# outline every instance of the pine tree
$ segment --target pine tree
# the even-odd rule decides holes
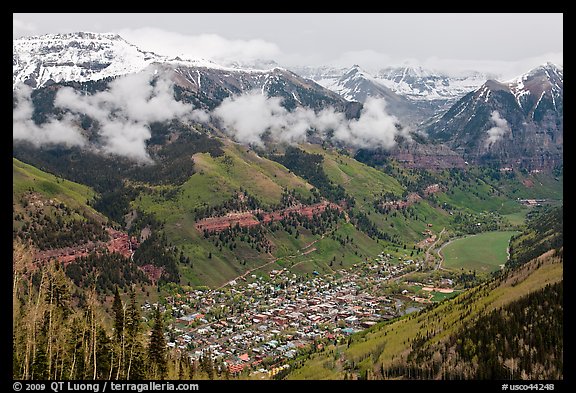
[[[116,286],[112,308],[114,315],[114,332],[115,350],[117,353],[117,366],[116,379],[119,380],[124,369],[125,359],[124,349],[125,343],[124,327],[125,323],[125,312],[119,293],[118,287]]]
[[[126,378],[130,380],[134,361],[139,349],[140,344],[137,340],[137,336],[139,331],[140,319],[140,313],[137,306],[135,297],[136,295],[134,287],[131,287],[129,293],[130,303],[127,310],[125,322],[126,340],[126,350],[128,354],[127,368],[126,373]]]
[[[158,306],[157,305],[154,315],[154,325],[153,327],[148,350],[148,357],[155,370],[154,374],[157,374],[162,380],[166,376],[167,370],[166,342],[164,337],[162,315]]]
[[[124,316],[123,305],[119,293],[118,287],[116,286],[115,290],[113,303],[112,308],[114,315],[114,325],[115,337],[117,342],[121,342],[122,337],[124,332]]]
[[[98,325],[96,328],[96,333],[97,341],[94,355],[96,363],[95,367],[96,373],[94,379],[110,379],[113,365],[113,357],[112,359],[113,352],[111,347],[112,343],[106,332],[102,326]]]

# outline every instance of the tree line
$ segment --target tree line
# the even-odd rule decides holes
[[[108,241],[109,237],[103,225],[84,213],[74,212],[63,204],[50,206],[50,211],[26,209],[24,213],[15,215],[14,220],[24,222],[20,229],[14,232],[14,237],[25,241],[31,241],[39,250],[46,250],[58,248],[71,247],[90,242],[103,242]]]
[[[507,267],[514,267],[519,266],[541,255],[550,249],[559,250],[563,245],[563,204],[562,206],[546,208],[529,218],[527,225],[527,229],[522,233],[511,238],[509,250],[510,257],[507,263]]]

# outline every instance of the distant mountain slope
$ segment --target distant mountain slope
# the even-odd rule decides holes
[[[181,97],[192,102],[199,107],[212,110],[228,97],[238,95],[254,90],[260,91],[270,97],[281,97],[283,106],[289,110],[299,107],[307,107],[318,111],[330,106],[339,111],[346,113],[348,117],[356,117],[359,113],[361,106],[355,103],[350,103],[338,94],[292,72],[281,68],[275,68],[271,70],[245,70],[223,69],[183,64],[166,63],[152,66],[160,72],[170,76],[181,93]]]
[[[400,66],[386,66],[377,71],[365,71],[358,64],[348,68],[324,66],[315,67],[309,66],[291,67],[290,69],[302,76],[311,79],[324,86],[335,90],[344,89],[339,80],[344,79],[346,74],[353,70],[358,70],[363,73],[365,78],[371,80],[381,86],[386,87],[396,94],[404,97],[412,101],[440,101],[453,102],[469,92],[478,88],[488,79],[495,79],[497,75],[475,71],[462,71],[458,73],[449,73],[427,69],[421,66],[404,65]],[[347,91],[348,94],[354,94],[354,91]]]
[[[512,267],[519,266],[542,254],[552,248],[558,248],[562,246],[563,242],[563,207],[556,207],[546,211],[535,212],[535,216],[530,219],[527,224],[527,228],[523,233],[513,237],[510,243],[510,258],[506,265]]]
[[[468,94],[451,107],[440,119],[428,126],[426,130],[431,140],[445,142],[452,148],[463,155],[464,159],[478,163],[490,163],[494,162],[503,166],[517,166],[529,169],[548,168],[554,167],[562,162],[563,148],[563,69],[549,63],[536,68],[512,81],[505,83],[489,80],[478,89]]]
[[[465,71],[457,75],[449,75],[444,72],[432,71],[419,66],[389,66],[375,72],[368,72],[357,65],[348,68],[328,67],[291,67],[295,72],[320,84],[336,92],[349,100],[364,102],[368,96],[373,97],[383,98],[387,101],[390,113],[400,118],[405,123],[412,124],[424,121],[446,109],[457,100],[472,90],[476,89],[490,77],[495,76],[475,71]]]
[[[430,113],[403,96],[396,93],[382,84],[375,78],[363,70],[359,66],[355,65],[343,74],[339,79],[334,81],[326,86],[348,100],[352,101],[356,101],[364,103],[368,97],[377,98],[383,98],[386,102],[386,110],[391,114],[399,118],[405,124],[414,124],[419,122],[426,118]]]
[[[464,95],[480,86],[488,79],[497,77],[494,75],[473,71],[465,71],[460,73],[460,75],[450,75],[444,72],[432,71],[419,66],[397,66],[383,68],[375,74],[375,78],[382,84],[388,87],[395,92],[415,101],[420,101],[424,100],[431,101],[443,100],[449,102],[453,102]]]
[[[64,34],[51,34],[13,39],[13,89],[19,83],[24,83],[34,88],[38,88],[58,83],[72,82],[79,83],[109,79],[150,69],[154,72],[168,74],[180,90],[181,97],[195,103],[198,108],[211,109],[220,104],[224,98],[257,89],[270,96],[277,96],[283,98],[283,105],[288,109],[303,106],[318,110],[331,106],[351,117],[357,116],[361,106],[349,103],[339,95],[317,84],[280,67],[272,67],[276,63],[266,63],[271,67],[261,67],[257,69],[243,68],[239,63],[232,67],[224,66],[202,59],[189,59],[170,58],[141,50],[116,34],[79,32]]]

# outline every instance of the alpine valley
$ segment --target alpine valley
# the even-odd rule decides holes
[[[563,67],[547,62],[510,80],[472,70],[453,75],[420,67],[383,65],[374,73],[352,64],[348,68],[303,66],[286,68],[271,61],[220,65],[208,60],[161,56],[138,48],[116,34],[78,32],[13,39],[13,379],[236,379],[496,379],[563,380]]]

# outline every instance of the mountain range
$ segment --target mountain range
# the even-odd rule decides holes
[[[416,101],[455,100],[478,87],[488,79],[495,79],[497,75],[475,71],[467,71],[451,74],[441,71],[433,71],[420,66],[403,65],[395,66],[386,66],[374,72],[369,72],[363,69],[358,64],[348,68],[325,66],[321,67],[305,66],[290,68],[295,72],[304,77],[311,79],[324,86],[335,90],[342,89],[348,78],[352,76],[351,72],[360,73],[362,77],[373,82],[387,87],[394,92],[405,96]],[[346,99],[362,101],[361,97],[356,97],[353,92],[346,92]]]
[[[149,69],[168,75],[184,99],[203,109],[212,110],[226,98],[257,90],[271,97],[281,97],[283,106],[290,111],[298,107],[310,108],[317,112],[327,107],[346,113],[347,118],[357,118],[368,97],[384,99],[387,112],[416,137],[409,143],[401,143],[388,152],[421,157],[415,160],[423,165],[446,156],[443,152],[449,149],[461,158],[458,162],[490,163],[503,166],[514,165],[534,169],[557,166],[562,163],[563,104],[563,69],[553,64],[545,64],[508,82],[494,80],[495,75],[472,71],[453,76],[415,66],[383,67],[372,75],[357,65],[347,68],[309,66],[282,68],[272,61],[260,62],[251,69],[240,63],[222,66],[207,60],[170,58],[141,50],[116,34],[86,33],[70,33],[18,38],[13,42],[13,89],[21,82],[37,89],[56,83],[97,81],[140,72]],[[502,119],[506,127],[498,129],[493,119]]]

